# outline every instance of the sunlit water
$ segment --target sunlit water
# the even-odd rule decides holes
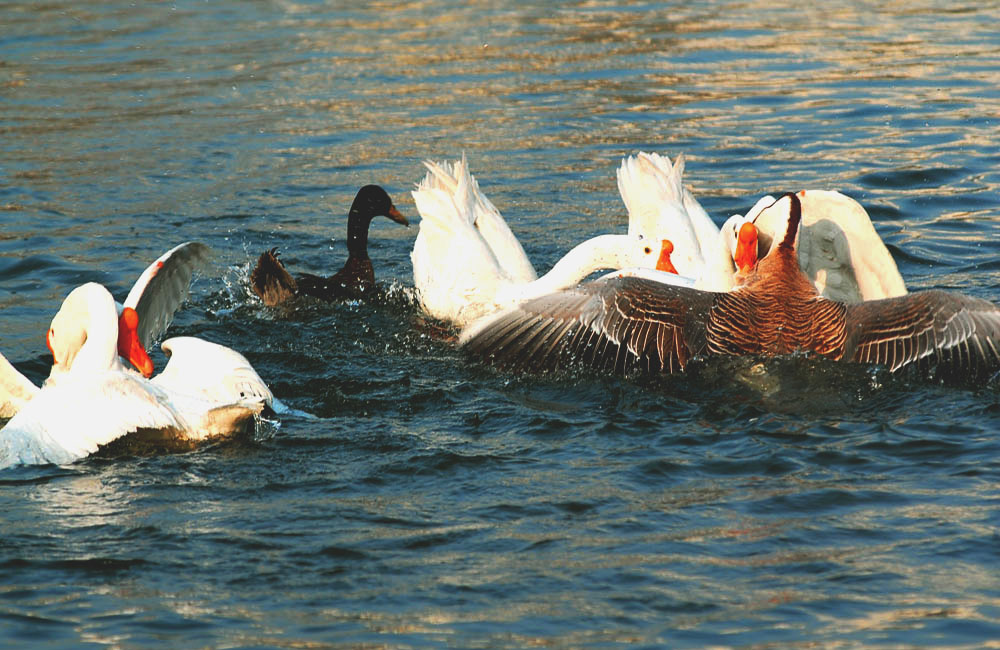
[[[410,3],[218,2],[137,3],[61,2],[0,4],[0,349],[36,382],[48,374],[43,332],[66,292],[83,281],[100,281],[121,298],[147,262],[189,238],[212,245],[216,259],[170,330],[226,344],[245,353],[280,398],[320,419],[286,417],[255,436],[181,454],[87,460],[68,467],[17,468],[0,472],[0,645],[32,647],[300,647],[312,644],[352,647],[617,647],[982,647],[1000,638],[1000,402],[995,386],[958,389],[798,360],[697,366],[685,377],[654,381],[593,376],[514,377],[469,363],[420,316],[412,301],[409,253],[417,229],[375,220],[369,248],[386,296],[373,302],[266,309],[246,293],[247,272],[259,251],[278,245],[292,270],[330,274],[343,262],[346,211],[358,186],[383,184],[404,214],[418,220],[409,191],[422,175],[421,160],[468,156],[473,171],[542,271],[587,236],[626,229],[614,175],[622,156],[641,150],[686,154],[688,183],[717,220],[744,210],[763,192],[837,187],[865,204],[911,288],[945,288],[1000,300],[1000,13],[995,5],[934,2],[788,4],[715,2],[660,4],[425,1]]]

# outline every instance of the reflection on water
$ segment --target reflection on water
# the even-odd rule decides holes
[[[303,272],[331,272],[344,260],[345,215],[358,186],[377,181],[414,223],[417,215],[408,193],[423,174],[420,160],[468,156],[472,170],[541,270],[585,237],[626,227],[614,175],[621,158],[642,149],[687,156],[686,180],[716,220],[744,211],[762,194],[807,188],[839,189],[865,204],[911,289],[941,287],[997,300],[1000,193],[1000,33],[995,8],[934,1],[776,6],[760,2],[230,2],[55,2],[0,5],[0,350],[36,381],[48,372],[43,332],[70,287],[94,279],[122,297],[148,262],[179,241],[197,238],[216,249],[215,266],[201,278],[170,332],[200,336],[243,350],[283,400],[322,419],[285,418],[274,436],[167,456],[90,461],[73,467],[12,470],[0,479],[4,534],[0,554],[0,638],[10,644],[200,645],[581,646],[983,646],[998,637],[994,541],[998,409],[994,387],[958,391],[869,371],[798,359],[694,365],[688,377],[621,381],[591,376],[513,377],[469,365],[414,314],[409,254],[416,231],[374,222],[369,247],[387,298],[372,304],[306,305],[286,313],[263,309],[245,291],[246,272],[259,251],[275,246]]]

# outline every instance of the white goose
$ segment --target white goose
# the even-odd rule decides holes
[[[207,263],[211,253],[209,246],[196,242],[184,242],[161,255],[140,274],[123,303],[116,303],[119,314],[119,329],[124,332],[131,328],[135,330],[136,339],[121,333],[122,345],[119,350],[120,354],[148,378],[153,373],[153,365],[146,352],[151,344],[166,331],[179,305],[188,297],[192,275]],[[0,354],[0,418],[11,418],[40,390]],[[66,364],[53,368],[57,373],[67,368]],[[63,345],[74,345],[77,349],[81,343],[65,341]]]
[[[422,220],[411,256],[415,285],[421,307],[429,315],[460,327],[484,315],[524,300],[573,285],[594,271],[611,268],[636,267],[654,268],[661,257],[662,242],[635,235],[603,235],[587,240],[570,251],[544,277],[538,278],[522,247],[492,203],[481,193],[464,157],[453,164],[425,162],[429,172],[412,194]]]
[[[908,294],[905,283],[890,253],[876,231],[867,212],[857,201],[837,191],[817,190],[805,190],[797,193],[802,207],[802,219],[796,244],[798,264],[806,277],[823,297],[848,304],[898,297]],[[769,210],[757,216],[753,223],[759,230],[761,258],[769,253],[778,233],[783,233],[787,227],[787,217],[777,211]]]
[[[249,363],[239,354],[203,341],[173,338],[163,345],[174,352],[160,380],[149,381],[122,364],[118,357],[119,338],[117,309],[113,297],[101,284],[89,283],[70,291],[52,322],[47,338],[54,355],[54,367],[60,366],[0,432],[0,468],[17,464],[68,463],[79,459],[128,434],[150,435],[166,441],[195,442],[244,431],[253,426],[255,416],[261,413],[269,394],[239,384],[218,388],[218,376],[248,376]],[[252,383],[264,386],[255,372]]]
[[[717,226],[683,183],[684,159],[680,154],[672,164],[668,157],[652,153],[641,152],[623,159],[617,173],[619,191],[629,214],[629,233],[670,240],[674,247],[670,259],[679,278],[641,272],[627,274],[651,277],[668,283],[695,287],[711,291],[729,291],[735,287],[738,267],[745,273],[757,262],[756,229],[743,227],[775,199],[769,196],[762,197],[746,215],[732,215],[721,228]]]
[[[772,196],[761,197],[745,217],[734,215],[723,226],[720,234],[705,211],[682,181],[685,159],[679,154],[672,164],[667,156],[641,152],[624,160],[618,174],[620,191],[630,211],[645,216],[638,223],[646,232],[655,231],[658,236],[672,239],[676,248],[672,257],[679,274],[698,279],[687,285],[710,291],[729,291],[735,287],[733,258],[738,257],[734,244],[745,222],[756,226],[759,240],[755,261],[768,255],[776,236],[785,232],[788,220],[777,211],[761,212],[776,201]],[[800,268],[823,297],[850,304],[905,295],[907,290],[893,258],[875,230],[868,214],[858,202],[836,191],[807,190],[798,193],[804,210],[796,247]]]

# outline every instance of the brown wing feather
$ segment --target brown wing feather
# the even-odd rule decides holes
[[[847,307],[847,328],[849,333],[844,358],[858,362],[883,364],[893,371],[912,364],[922,364],[948,374],[962,374],[972,378],[1000,371],[1000,308],[987,301],[968,296],[940,291],[925,291],[890,299],[860,303]]]
[[[252,287],[255,292],[267,306],[274,306],[293,298],[297,292],[297,284],[278,258],[277,248],[262,253],[250,277]]]
[[[597,281],[528,301],[475,324],[463,335],[462,346],[472,355],[503,366],[531,370],[555,369],[570,363],[578,363],[592,368],[625,372],[638,367],[657,372],[675,372],[683,370],[691,358],[705,347],[703,320],[717,295],[687,288],[669,286],[639,278],[617,277]]]

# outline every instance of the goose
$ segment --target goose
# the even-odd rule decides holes
[[[892,256],[876,231],[867,212],[859,202],[837,191],[809,189],[799,192],[802,218],[796,243],[797,259],[800,269],[821,295],[829,299],[850,304],[903,296],[909,292]],[[761,256],[765,255],[788,225],[787,216],[777,211],[771,210],[756,216],[753,220],[759,234]]]
[[[623,160],[618,172],[619,190],[630,211],[643,216],[636,220],[637,227],[671,238],[675,246],[674,259],[679,274],[696,279],[694,286],[709,291],[727,291],[734,288],[735,241],[745,223],[755,224],[759,239],[757,258],[765,256],[770,247],[785,231],[787,222],[773,210],[761,218],[761,210],[775,202],[770,194],[758,200],[745,216],[732,215],[719,230],[683,181],[685,157],[681,153],[673,160],[655,153],[640,152]],[[807,190],[799,195],[804,205],[796,249],[800,266],[820,294],[832,300],[851,303],[905,295],[907,290],[893,258],[875,230],[868,213],[857,201],[837,191]]]
[[[377,185],[366,185],[359,190],[349,210],[347,240],[348,258],[343,267],[335,274],[327,278],[310,274],[302,274],[295,278],[290,275],[278,257],[277,249],[273,248],[261,254],[250,278],[253,291],[268,307],[284,303],[298,295],[306,295],[329,301],[341,299],[355,299],[371,292],[375,286],[374,270],[367,251],[368,232],[372,219],[377,216],[384,216],[397,223],[408,226],[408,221],[395,207],[385,190]]]
[[[238,359],[223,353],[212,343],[170,338],[165,344],[173,353],[160,381],[148,379],[123,365],[119,358],[118,313],[114,299],[103,285],[89,282],[69,292],[53,320],[46,338],[54,355],[54,370],[41,388],[0,431],[0,468],[18,464],[71,463],[94,452],[130,434],[168,442],[194,443],[250,430],[264,406],[268,396],[236,381],[235,391],[245,393],[238,397],[217,382],[220,375],[250,375],[238,366],[250,364],[236,352]],[[225,358],[233,365],[226,369],[212,366]],[[174,364],[188,369],[174,372]]]
[[[558,261],[548,273],[539,278],[522,247],[496,208],[481,191],[464,156],[455,163],[426,161],[427,174],[412,193],[421,221],[411,256],[414,284],[419,304],[424,312],[434,318],[461,327],[484,315],[523,300],[549,293],[576,283],[595,271],[608,268],[639,267],[653,268],[658,264],[669,264],[670,242],[657,242],[639,235],[600,235],[579,244]]]
[[[1000,369],[1000,308],[988,301],[945,291],[925,291],[849,304],[821,297],[799,265],[794,243],[804,216],[803,193],[784,195],[758,216],[787,224],[784,235],[772,245],[741,286],[729,292],[708,292],[635,277],[607,277],[522,303],[472,324],[461,333],[460,344],[470,355],[501,366],[525,369],[553,369],[570,362],[623,373],[635,369],[666,373],[682,372],[694,357],[749,355],[771,356],[802,352],[845,362],[882,365],[893,373],[907,367],[929,368],[944,376],[958,375],[967,379],[989,377]]]
[[[131,288],[123,302],[116,302],[119,318],[120,355],[146,377],[150,377],[154,371],[153,364],[147,353],[149,346],[167,330],[179,305],[187,298],[193,273],[207,265],[212,250],[202,243],[189,241],[177,245],[160,256],[145,268]],[[0,353],[0,419],[8,419],[14,416],[40,389],[16,369],[4,356]],[[68,366],[64,364],[54,370],[61,372]],[[135,336],[127,335],[131,327]],[[62,357],[69,358],[68,352]]]
[[[668,157],[654,153],[641,152],[623,159],[617,173],[618,188],[629,215],[629,233],[652,238],[668,238],[675,247],[670,257],[677,274],[694,281],[678,281],[683,284],[706,290],[727,291],[733,288],[737,269],[746,270],[756,263],[756,230],[747,226],[766,205],[774,202],[773,197],[762,197],[746,215],[733,215],[718,227],[682,182],[685,160],[682,153],[672,163]]]

